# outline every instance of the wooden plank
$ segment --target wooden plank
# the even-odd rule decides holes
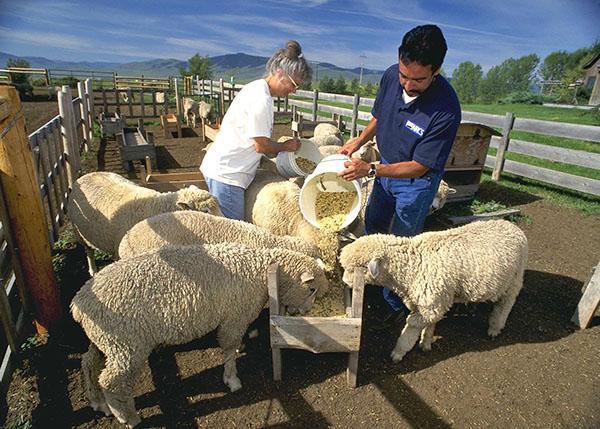
[[[589,152],[551,146],[519,140],[511,139],[508,151],[514,153],[532,156],[557,162],[581,166],[596,169],[600,169],[600,154]],[[496,148],[498,147],[499,137],[493,136],[489,146]]]
[[[600,262],[594,269],[592,274],[584,289],[583,294],[572,317],[571,321],[575,323],[580,329],[585,329],[588,325],[594,315],[600,304]]]
[[[362,321],[362,315],[364,296],[364,287],[365,283],[364,276],[364,271],[361,269],[355,269],[354,273],[352,289],[352,296],[351,317]],[[359,344],[356,350],[349,353],[346,377],[348,386],[354,388],[357,386],[358,363],[360,344],[360,331],[362,327],[362,323],[359,329],[359,336],[358,338]]]
[[[319,92],[317,89],[313,90],[314,96],[313,94],[312,113],[312,120],[316,122],[317,121]]]
[[[267,282],[269,298],[269,304],[270,318],[275,317],[280,314],[281,307],[278,286],[278,263],[269,264],[267,271]],[[270,333],[272,352],[273,377],[275,381],[280,381],[282,377],[282,372],[281,349],[280,347],[273,343],[273,329],[271,326]]]
[[[346,103],[350,105],[352,105],[354,101],[354,96],[348,95],[337,94],[329,93],[320,93],[318,97],[322,100],[334,102],[339,102]]]
[[[515,130],[531,132],[533,133],[568,138],[584,140],[596,142],[600,142],[600,126],[583,125],[541,120],[522,118],[516,118],[514,126]]]
[[[504,166],[505,160],[505,153],[508,147],[510,140],[510,132],[513,126],[515,118],[511,112],[507,112],[503,122],[502,137],[500,142],[498,148],[496,156],[496,163],[493,170],[492,175],[492,180],[496,181],[499,180],[501,174]]]
[[[463,111],[462,114],[462,120],[467,121],[480,123],[486,125],[493,127],[503,127],[505,118],[505,116],[501,115],[495,115],[483,113]]]
[[[308,350],[314,353],[331,352],[344,352],[357,351],[360,345],[361,319],[353,318],[303,317],[271,316],[270,320],[271,334],[271,344],[280,347]]]
[[[594,195],[600,195],[600,181],[593,179],[569,174],[554,170],[532,166],[514,161],[506,160],[505,162],[504,171],[510,173],[565,188]],[[495,161],[495,157],[488,155],[486,159],[485,165],[489,167],[493,166],[493,162]]]

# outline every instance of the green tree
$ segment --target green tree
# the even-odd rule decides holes
[[[474,64],[469,61],[459,63],[459,66],[453,71],[451,83],[456,91],[459,98],[462,103],[474,103],[477,97],[477,92],[483,76],[483,72],[481,66],[478,64]]]
[[[202,57],[197,52],[195,55],[188,59],[188,70],[181,68],[180,71],[181,76],[185,76],[196,75],[201,79],[212,79],[212,73],[210,69],[211,66],[209,56]]]
[[[336,81],[335,80],[334,91],[337,94],[345,94],[347,90],[347,85],[346,81],[344,77],[340,75]]]
[[[21,99],[27,96],[32,97],[33,95],[33,87],[29,81],[29,74],[25,73],[10,73],[11,80],[15,87],[19,92]],[[17,68],[30,68],[30,63],[23,59],[9,59],[6,64],[7,69],[11,67]]]
[[[335,88],[335,81],[331,78],[326,75],[319,82],[319,91],[322,92],[334,92]]]
[[[568,70],[571,59],[571,55],[565,51],[555,51],[546,56],[540,68],[540,75],[545,80],[560,80],[564,78],[565,74]]]
[[[371,82],[369,82],[365,85],[364,90],[364,94],[367,96],[375,96],[377,92],[377,87]]]
[[[359,83],[359,79],[358,78],[354,78],[351,82],[350,87],[350,92],[353,96],[353,94],[357,94],[361,95],[362,91],[362,89]]]
[[[504,97],[510,93],[520,91],[528,91],[530,86],[534,82],[536,69],[539,62],[539,57],[535,54],[531,54],[517,59],[510,58],[504,61],[499,65],[492,67],[481,82],[478,93],[478,98],[484,102],[493,102]]]

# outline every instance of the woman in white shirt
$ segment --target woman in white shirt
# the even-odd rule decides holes
[[[244,220],[244,193],[254,178],[263,153],[275,154],[282,151],[296,151],[301,143],[295,138],[280,144],[271,140],[274,114],[273,109],[273,97],[284,97],[295,91],[300,83],[311,80],[311,69],[302,54],[300,45],[295,41],[288,41],[286,47],[275,52],[266,65],[267,77],[247,83],[233,101],[223,119],[218,135],[206,154],[200,167],[210,191],[217,199],[224,216],[234,219]]]

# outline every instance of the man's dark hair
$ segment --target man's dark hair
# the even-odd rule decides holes
[[[440,28],[435,25],[425,25],[415,27],[404,35],[401,46],[398,49],[399,59],[407,63],[416,62],[424,66],[431,65],[433,71],[438,70],[442,65],[447,49],[447,44]]]

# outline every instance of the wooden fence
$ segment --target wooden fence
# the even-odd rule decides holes
[[[577,150],[554,147],[542,144],[510,139],[511,131],[522,131],[564,138],[583,140],[600,143],[600,126],[592,126],[522,118],[515,118],[511,112],[505,116],[463,111],[461,116],[464,121],[477,122],[488,126],[502,129],[502,137],[493,137],[491,146],[498,149],[497,156],[487,155],[485,165],[493,169],[493,179],[498,180],[502,172],[506,172],[561,187],[598,196],[600,195],[600,181],[554,170],[505,159],[505,154],[509,152],[527,155],[564,164],[570,164],[600,170],[600,154]],[[371,121],[371,113],[359,110],[359,106],[372,107],[375,101],[371,98],[362,98],[357,95],[353,96],[297,90],[296,95],[305,99],[290,98],[285,106],[295,106],[306,111],[298,110],[298,113],[311,120],[332,120],[334,115],[338,115],[350,122],[350,136],[356,136],[365,126],[358,121]],[[322,101],[343,103],[352,107],[340,107],[318,103]]]
[[[92,80],[78,83],[79,96],[74,99],[68,86],[63,86],[58,95],[59,114],[28,136],[23,134],[23,138],[28,139],[30,151],[23,152],[30,160],[21,157],[19,163],[5,157],[13,156],[4,151],[2,159],[2,173],[15,178],[15,182],[2,181],[0,188],[0,282],[3,286],[0,295],[0,317],[3,329],[0,339],[0,352],[3,356],[0,371],[0,382],[3,388],[11,375],[14,358],[19,352],[25,324],[33,310],[40,311],[39,298],[39,278],[50,283],[54,280],[49,250],[58,237],[60,228],[65,220],[67,200],[70,190],[80,168],[80,154],[87,149],[93,138],[93,121],[95,108],[93,103]],[[10,122],[4,117],[0,117],[2,125],[2,147],[9,147],[16,152],[14,130],[23,119],[19,110]],[[24,183],[23,177],[3,170],[15,168],[20,164],[31,164],[32,195],[16,191],[13,183]],[[32,198],[39,210],[28,211],[23,224],[14,228],[16,214],[23,214],[23,205],[27,205],[26,198]],[[42,251],[36,256],[34,268],[30,267],[28,255],[35,242]],[[32,229],[29,241],[23,242],[21,229]],[[46,291],[41,291],[57,299],[58,291],[53,291],[46,283]],[[20,167],[19,174],[26,170]],[[33,225],[40,226],[33,230]],[[35,216],[36,211],[41,215]]]

